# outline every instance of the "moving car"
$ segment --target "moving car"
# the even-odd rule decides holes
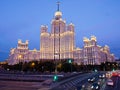
[[[114,83],[112,79],[108,79],[107,81],[107,85],[110,86],[114,86]]]
[[[100,79],[96,82],[100,85],[101,85],[103,81],[104,80]]]
[[[92,90],[100,90],[100,85],[97,83],[93,83],[91,87]]]
[[[88,82],[94,82],[96,78],[94,77],[90,78],[89,77]]]
[[[118,73],[116,72],[112,72],[112,76],[118,76]]]
[[[118,74],[119,78],[120,76],[120,71]]]
[[[112,72],[107,72],[106,75],[107,78],[110,78],[112,76],[111,73]]]
[[[101,79],[104,79],[105,78],[105,74],[103,74],[99,75],[100,80]]]

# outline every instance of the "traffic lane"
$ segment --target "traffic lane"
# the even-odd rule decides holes
[[[120,76],[118,79],[118,85],[117,83],[118,87],[118,90],[120,90]]]
[[[60,86],[57,87],[57,90],[59,87],[59,90],[64,90],[68,89],[69,90],[74,87],[75,89],[76,87],[76,85],[79,81],[80,83],[81,78],[83,78],[88,76],[90,75],[85,75],[82,77],[76,78],[76,79],[65,83],[60,85]],[[83,79],[83,81],[84,81],[84,80]],[[82,81],[82,83],[83,83],[83,82]],[[79,88],[80,88],[80,87],[79,86]]]
[[[114,87],[112,86],[107,86],[107,84],[104,90],[114,90]]]
[[[99,79],[98,75],[99,77],[99,73],[96,75],[94,75],[90,77],[89,78],[95,77],[96,78],[94,82],[88,82],[88,78],[82,81],[83,82],[78,83],[76,87],[77,87],[77,90],[82,90],[78,88],[81,88],[85,90],[89,90],[91,88],[92,84],[96,82],[97,84],[98,81],[102,81],[100,83],[101,87],[105,81],[105,79]]]
[[[76,85],[77,90],[82,90],[84,88],[85,90],[85,88],[89,83],[88,82],[88,78],[80,82]]]
[[[85,78],[86,80],[86,76],[88,78],[90,76],[95,75],[95,73],[86,73],[88,74],[80,75],[80,76],[73,79],[69,81],[65,82],[61,84],[57,87],[56,88],[52,88],[52,90],[71,90],[72,89],[73,90],[73,88],[76,88],[77,83],[78,83],[84,80]]]
[[[90,88],[90,87],[93,82],[88,82],[88,79],[95,77],[96,79],[94,82],[98,79],[98,74],[91,76],[84,80],[78,83],[77,88],[79,86],[83,86],[84,89],[89,88]]]
[[[120,77],[117,77],[116,85],[114,89],[115,90],[120,90]]]
[[[86,83],[84,88],[83,89],[87,90],[91,90],[91,88],[94,83],[98,83],[99,81],[99,84],[98,84],[100,87],[101,89],[105,81],[105,79],[101,79],[97,78],[97,80],[93,82],[88,82]]]
[[[87,83],[88,79],[88,78],[80,82],[76,85],[76,87],[79,86],[85,85]]]
[[[120,77],[118,77],[118,85],[117,83],[118,87],[118,90],[120,90]]]

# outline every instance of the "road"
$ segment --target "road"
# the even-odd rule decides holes
[[[53,75],[42,75],[42,78],[41,76],[41,75],[27,75],[23,74],[25,75],[17,74],[0,74],[0,90],[49,90],[51,84],[47,83],[53,79]],[[62,82],[65,81],[64,79]],[[42,79],[43,81],[40,80]]]
[[[83,85],[86,81],[87,83],[87,79],[90,77],[92,77],[97,75],[100,73],[87,73],[85,74],[79,75],[79,76],[68,79],[67,80],[62,82],[58,82],[58,84],[56,86],[54,85],[55,86],[50,89],[53,90],[77,90],[77,87],[80,87],[76,85],[79,84]]]
[[[98,77],[101,72],[99,73],[98,71],[97,73],[93,72],[94,73],[84,73],[68,78],[65,79],[61,81],[57,82],[53,82],[52,84],[48,84],[48,85],[44,82],[47,80],[39,82],[23,81],[15,81],[7,80],[9,81],[5,80],[7,81],[0,80],[0,90],[91,90],[91,85],[93,84],[88,82],[88,78],[92,77],[96,77],[96,81],[94,82],[98,82],[100,79],[102,83],[100,85],[101,89],[99,90],[120,90],[120,77],[112,77],[113,82],[114,80],[115,86],[113,87],[107,86],[105,82],[106,79],[102,79],[98,78]],[[39,78],[38,75],[32,75],[32,78],[33,80],[33,76]],[[82,87],[84,84],[85,88],[83,89]],[[24,78],[26,77],[25,75]],[[103,87],[104,86],[106,87]]]

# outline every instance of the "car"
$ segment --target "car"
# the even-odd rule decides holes
[[[77,85],[76,88],[78,90],[84,90],[85,89],[85,85]]]
[[[92,90],[100,90],[100,85],[97,83],[93,83],[91,87]]]
[[[110,86],[114,86],[114,83],[112,79],[108,79],[107,81],[107,85]]]
[[[104,79],[105,78],[105,74],[103,74],[99,75],[100,80],[101,79]]]
[[[89,77],[88,82],[94,82],[96,78],[94,77],[90,78]]]
[[[111,73],[112,72],[107,72],[106,75],[107,78],[110,78],[112,76]]]
[[[119,78],[120,76],[120,71],[118,74]]]
[[[100,85],[102,84],[102,79],[100,79],[96,82]]]
[[[118,73],[116,72],[112,72],[112,76],[118,76]]]

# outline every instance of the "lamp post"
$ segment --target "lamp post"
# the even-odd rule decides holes
[[[33,62],[32,61],[31,66],[33,69],[34,72],[35,68],[34,70],[35,63]]]
[[[23,67],[22,59],[23,57],[20,53],[18,56],[19,60],[20,70],[22,73]]]
[[[18,55],[19,60],[19,64],[20,63],[22,56],[23,55]]]
[[[72,71],[72,61],[73,60],[69,59],[68,62],[71,66],[71,73]]]

